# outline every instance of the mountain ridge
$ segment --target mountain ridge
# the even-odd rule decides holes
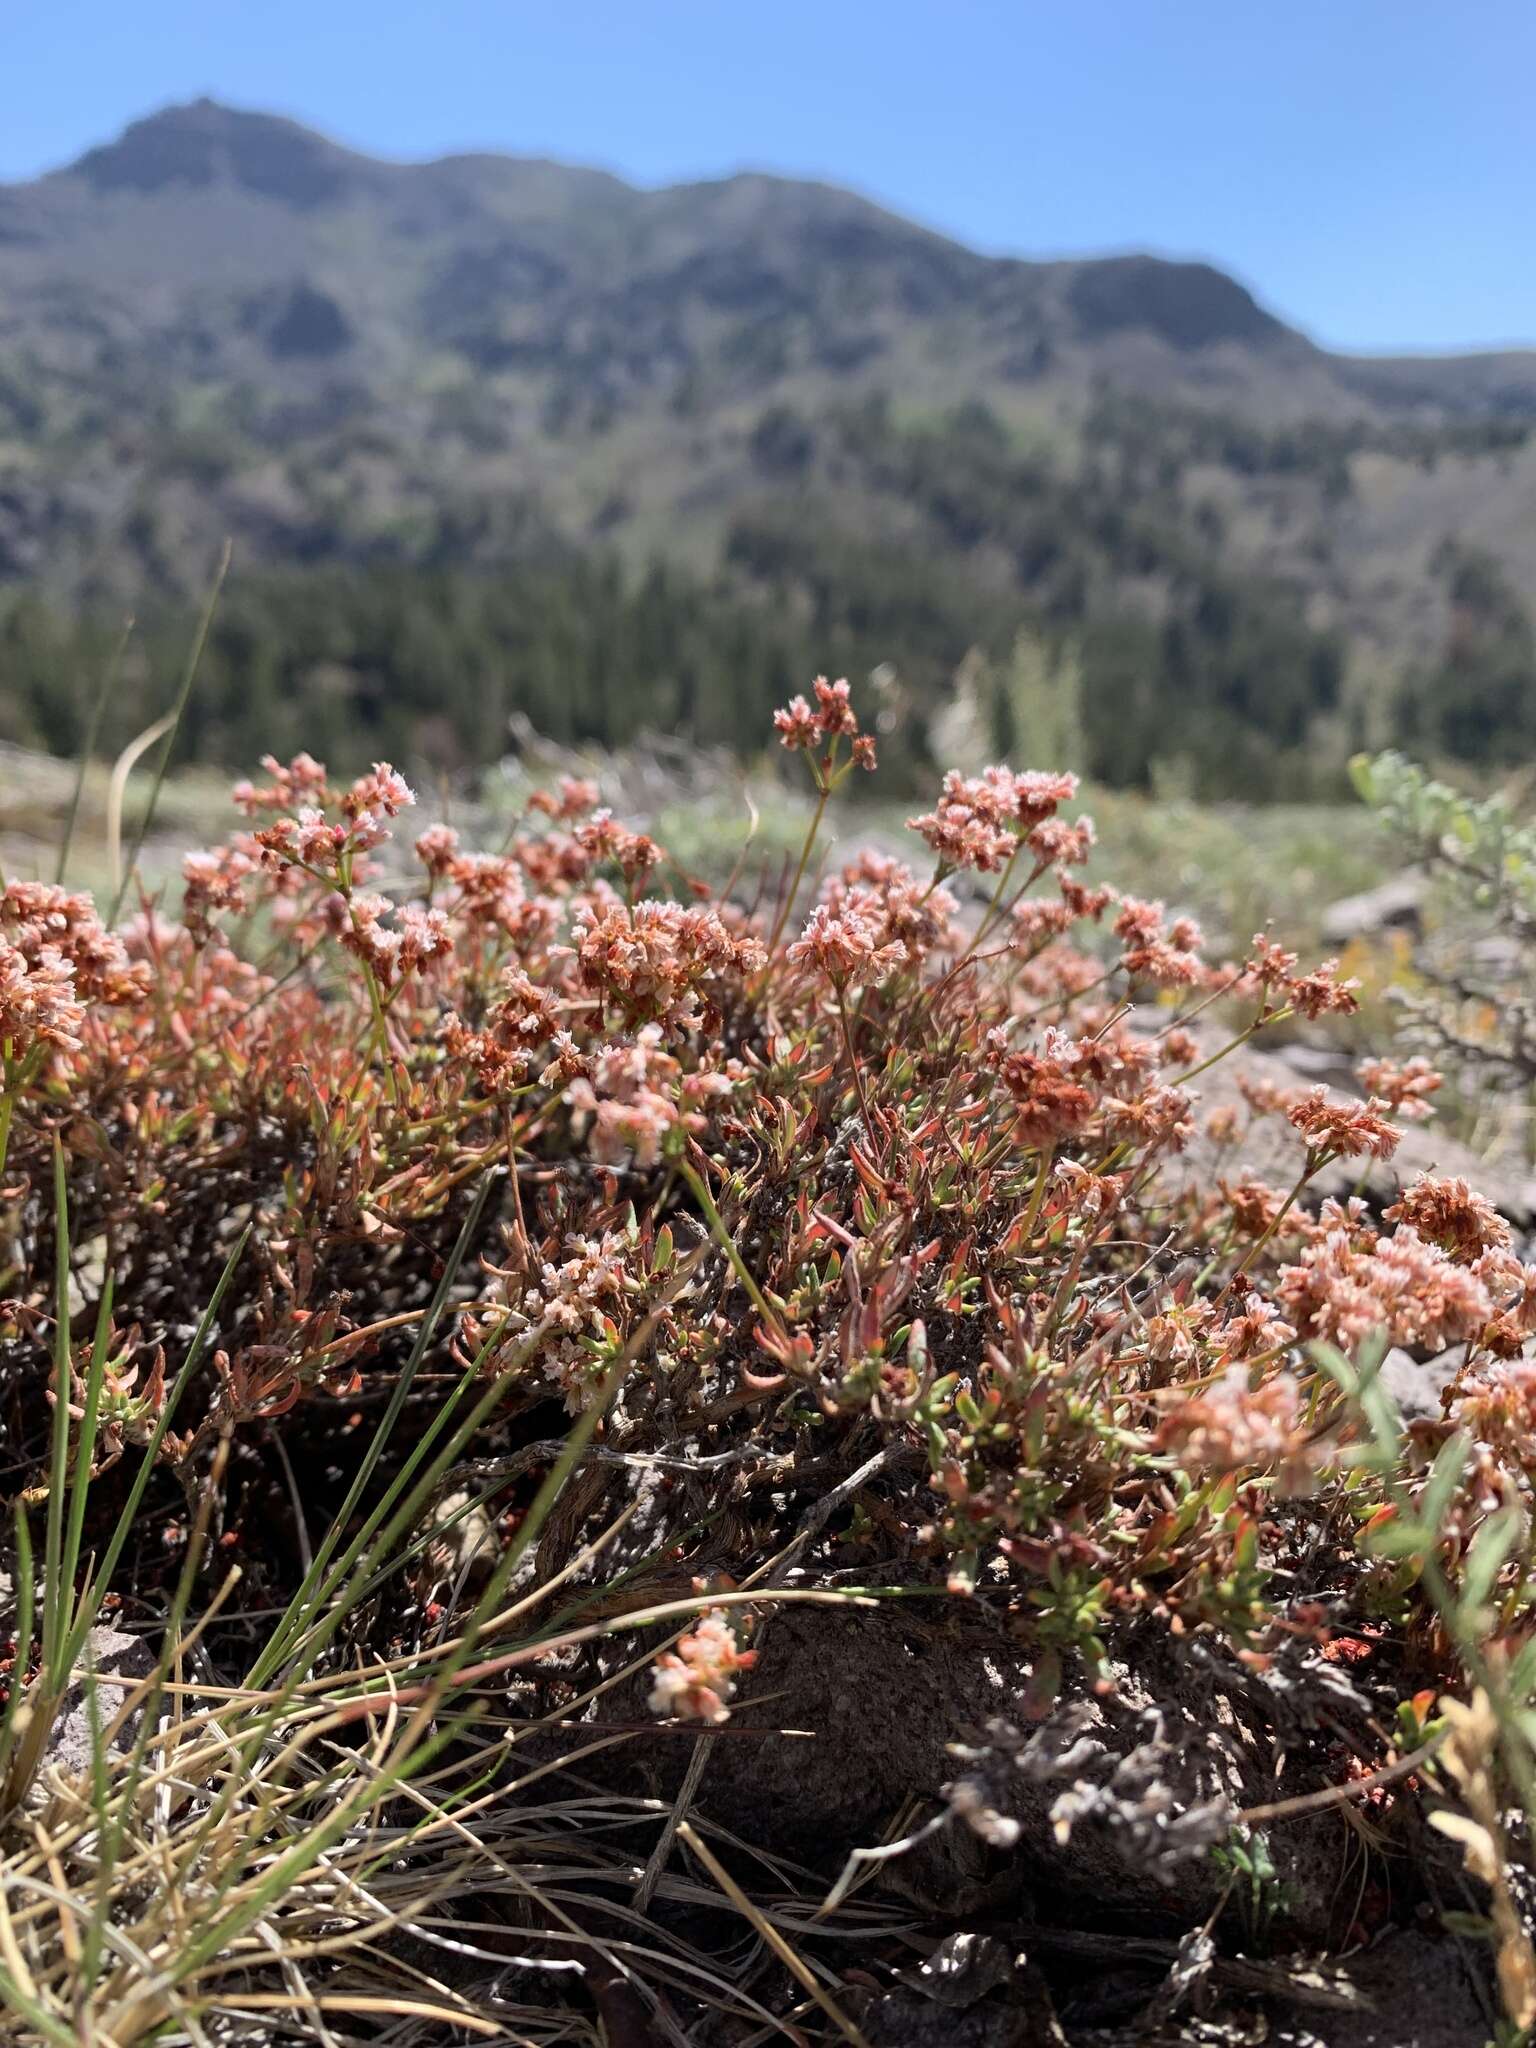
[[[1025,325],[1031,310],[1050,341],[1092,347],[1115,335],[1148,335],[1179,352],[1233,343],[1285,353],[1341,380],[1342,391],[1310,391],[1296,401],[1304,411],[1359,402],[1480,407],[1536,404],[1536,349],[1377,355],[1328,351],[1265,306],[1253,291],[1211,262],[1137,251],[1046,257],[988,254],[837,184],[749,169],[676,184],[638,186],[607,170],[488,150],[453,152],[417,160],[383,159],[341,143],[288,117],[204,98],[163,108],[129,124],[120,136],[37,178],[0,184],[0,257],[13,256],[11,288],[25,293],[29,250],[34,280],[49,275],[43,249],[66,271],[70,235],[90,243],[94,215],[112,211],[113,245],[101,282],[158,284],[173,253],[150,231],[138,243],[130,231],[135,207],[157,202],[194,228],[199,211],[249,222],[251,209],[280,208],[289,216],[289,246],[262,266],[261,251],[276,241],[270,222],[243,253],[247,267],[334,268],[339,252],[323,247],[326,213],[374,213],[373,229],[391,243],[429,235],[467,239],[482,262],[506,258],[485,236],[532,234],[537,257],[539,229],[581,227],[580,216],[601,208],[613,215],[586,254],[610,257],[615,234],[631,236],[630,264],[653,269],[700,237],[735,233],[761,237],[792,216],[813,256],[866,260],[883,250],[913,273],[914,311],[924,312],[922,271],[967,285],[995,313],[1007,309]],[[229,268],[229,235],[214,275]],[[442,338],[418,320],[424,339]]]
[[[287,150],[311,163],[319,156],[350,167],[358,174],[451,173],[455,171],[529,172],[582,181],[641,200],[705,193],[735,186],[770,185],[798,195],[818,194],[864,209],[905,230],[953,246],[984,263],[1017,264],[1043,270],[1133,265],[1165,267],[1172,272],[1214,275],[1253,302],[1254,309],[1293,338],[1337,360],[1362,363],[1456,364],[1494,357],[1536,360],[1536,345],[1507,339],[1443,349],[1342,349],[1322,343],[1266,304],[1258,291],[1213,259],[1130,245],[1111,249],[1030,254],[1015,250],[983,250],[949,229],[911,217],[889,202],[835,180],[747,165],[712,176],[642,183],[613,170],[546,155],[485,147],[452,149],[421,156],[387,156],[341,140],[297,117],[241,106],[204,94],[190,101],[170,102],[130,122],[115,140],[92,146],[64,163],[27,178],[0,180],[0,195],[80,175],[107,185],[135,182],[122,166],[158,160],[167,183],[196,174],[196,164],[185,152],[212,151],[241,137]]]
[[[1136,663],[1154,673],[1131,751],[1104,725],[1117,776],[1138,775],[1187,679],[1239,729],[1266,691],[1278,702],[1271,738],[1299,767],[1370,735],[1389,679],[1432,677],[1471,643],[1518,703],[1531,631],[1521,591],[1536,585],[1536,350],[1370,358],[1322,349],[1217,266],[1142,253],[1047,259],[988,255],[834,185],[755,172],[643,189],[607,171],[479,150],[398,164],[352,150],[289,119],[203,100],[160,111],[43,178],[0,186],[0,610],[30,594],[72,614],[193,597],[226,533],[245,573],[496,576],[527,562],[611,556],[632,583],[657,564],[738,620],[806,619],[856,662],[917,660],[931,692],[977,642],[997,653],[1022,623],[1089,647],[1091,687],[1134,695]]]

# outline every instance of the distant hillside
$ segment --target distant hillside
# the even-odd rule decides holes
[[[1194,759],[1200,787],[1261,773],[1328,780],[1347,746],[1411,710],[1425,744],[1488,760],[1536,749],[1536,709],[1521,709],[1536,550],[1536,353],[1369,361],[1321,351],[1214,268],[1141,256],[1044,263],[986,258],[836,188],[757,175],[645,192],[596,171],[488,154],[403,166],[364,158],[285,120],[202,102],[153,115],[55,175],[0,189],[0,714],[12,737],[66,744],[78,719],[75,633],[131,601],[168,632],[229,532],[250,589],[245,647],[216,646],[233,702],[207,744],[246,744],[251,675],[274,675],[344,733],[391,717],[403,684],[388,660],[360,670],[349,618],[358,580],[386,575],[448,670],[501,615],[487,594],[445,595],[448,582],[517,573],[529,611],[558,610],[612,558],[618,636],[650,565],[665,564],[669,601],[710,621],[700,646],[746,648],[766,678],[816,655],[903,664],[920,694],[941,688],[973,640],[1000,659],[1020,624],[1079,645],[1104,773],[1144,778],[1153,752]],[[463,754],[485,751],[484,692],[464,706],[432,682],[426,708]],[[651,670],[624,666],[628,693],[686,712],[662,633]],[[594,730],[637,712],[582,688],[554,707]],[[323,647],[282,641],[323,586],[335,626]],[[530,667],[492,692],[498,710],[537,697]],[[1461,677],[1454,730],[1439,713],[1446,675]]]

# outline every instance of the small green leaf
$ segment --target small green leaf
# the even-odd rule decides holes
[[[1466,1605],[1479,1609],[1485,1604],[1501,1570],[1520,1534],[1523,1518],[1519,1509],[1512,1505],[1499,1512],[1479,1529],[1469,1552],[1463,1576],[1463,1594]]]
[[[1493,1938],[1494,1930],[1492,1921],[1485,1916],[1470,1912],[1451,1910],[1443,1910],[1440,1915],[1441,1924],[1447,1932],[1474,1940],[1488,1940]]]
[[[1425,1525],[1433,1535],[1438,1535],[1460,1483],[1469,1452],[1469,1442],[1464,1433],[1458,1432],[1443,1445],[1435,1460],[1419,1506],[1419,1512]]]
[[[1370,1555],[1390,1559],[1402,1559],[1425,1554],[1433,1545],[1433,1532],[1420,1523],[1392,1521],[1363,1533],[1362,1545]]]

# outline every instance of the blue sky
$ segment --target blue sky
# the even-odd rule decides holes
[[[1536,118],[1536,7],[1528,0],[1082,0],[713,0],[70,0],[0,0],[0,180],[55,167],[153,107],[202,93],[293,114],[362,149],[403,158],[485,146],[602,164],[645,184],[760,166],[844,182],[985,249],[1031,254],[1143,248],[1216,260],[1316,338],[1337,346],[1442,348],[1536,339]]]

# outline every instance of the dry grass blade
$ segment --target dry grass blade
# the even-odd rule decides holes
[[[122,855],[122,819],[129,777],[140,758],[158,741],[171,731],[175,723],[174,712],[165,714],[142,731],[121,750],[114,763],[110,778],[105,818],[107,863],[114,895],[120,899],[127,882]]]
[[[736,1883],[691,1824],[685,1821],[679,1826],[679,1836],[719,1884],[726,1896],[818,2004],[852,2048],[871,2048],[866,2036],[843,2012],[807,1964]]]

